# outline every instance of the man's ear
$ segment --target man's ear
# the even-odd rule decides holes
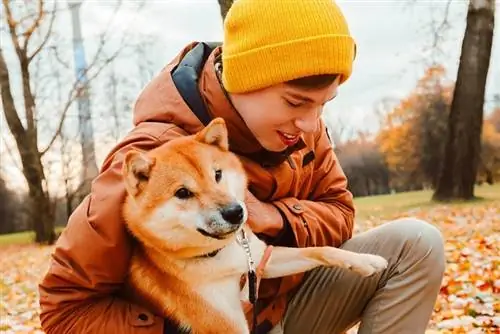
[[[149,180],[152,168],[155,162],[154,158],[149,157],[144,153],[136,150],[132,150],[127,152],[124,158],[122,173],[127,191],[134,196],[138,195],[144,188],[147,184]]]
[[[204,129],[197,133],[195,138],[199,141],[210,145],[214,145],[220,148],[225,151],[229,150],[228,135],[227,128],[224,119],[219,117],[211,121]]]

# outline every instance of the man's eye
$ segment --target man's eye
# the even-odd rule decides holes
[[[299,107],[303,105],[303,103],[299,103],[293,102],[290,101],[285,99],[285,100],[288,106],[289,105],[291,107],[295,108]]]

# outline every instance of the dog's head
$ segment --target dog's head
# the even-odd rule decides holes
[[[129,228],[139,241],[156,248],[174,252],[182,257],[190,257],[207,253],[222,247],[229,242],[242,227],[247,218],[247,211],[244,203],[247,181],[244,170],[237,156],[228,150],[228,137],[225,123],[222,118],[217,118],[195,135],[178,138],[148,152],[130,151],[125,155],[122,169],[127,195],[124,210],[124,216]]]

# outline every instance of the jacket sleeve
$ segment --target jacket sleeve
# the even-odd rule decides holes
[[[133,148],[149,150],[162,144],[159,138],[169,131],[166,124],[156,123],[150,123],[137,127],[108,155],[98,177],[93,181],[90,193],[74,211],[70,218],[66,227],[57,241],[52,255],[48,270],[39,285],[40,303],[41,312],[40,317],[42,329],[47,333],[119,333],[126,334],[130,333],[159,334],[163,333],[163,319],[153,314],[149,310],[118,297],[118,292],[122,289],[131,253],[131,243],[121,218],[121,205],[125,196],[125,190],[121,180],[121,167],[123,154]]]
[[[282,215],[284,222],[284,227],[273,243],[277,245],[305,247],[312,246],[333,246],[337,247],[352,237],[355,212],[352,193],[347,189],[347,179],[334,152],[324,124],[321,122],[320,135],[316,140],[315,159],[311,191],[307,200],[288,197],[273,202]]]

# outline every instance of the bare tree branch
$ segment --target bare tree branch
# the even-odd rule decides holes
[[[33,23],[23,34],[25,39],[24,38],[24,42],[23,49],[26,51],[30,39],[35,30],[39,27],[45,15],[45,13],[43,9],[44,4],[44,0],[38,0],[38,14]]]
[[[70,69],[70,65],[61,58],[59,54],[58,49],[56,46],[53,46],[49,48],[53,53],[53,54],[58,62],[59,63],[65,68],[69,70]]]
[[[17,26],[20,22],[16,22],[14,18],[9,4],[9,0],[3,0],[3,4],[5,12],[7,24],[9,29],[8,30],[9,33],[19,59],[23,56],[23,50],[20,45],[16,34]]]
[[[27,45],[27,41],[31,36],[34,31],[39,24],[38,17],[30,29],[33,28],[31,32],[28,28],[28,32],[24,34],[26,39],[23,47],[21,47],[16,33],[18,22],[15,21],[8,0],[3,0],[3,3],[6,14],[9,30],[13,44],[14,44],[21,68],[24,103],[27,126],[26,133],[29,137],[26,139],[36,142],[37,138],[37,131],[34,122],[34,111],[35,105],[30,85],[30,76],[28,66],[29,66],[26,47]],[[43,0],[39,0],[39,8],[43,8]],[[43,15],[43,9],[39,16]]]
[[[16,169],[23,173],[23,171],[22,167],[17,161],[15,158],[15,154],[12,149],[7,143],[8,143],[8,138],[6,138],[7,133],[6,131],[2,131],[2,140],[4,144],[5,150],[6,148],[7,153],[11,160],[13,165],[15,165]]]
[[[56,15],[57,1],[54,1],[54,7],[52,11],[52,14],[47,33],[46,34],[42,42],[28,58],[28,62],[31,62],[33,59],[44,47],[52,34],[53,23],[54,23]]]
[[[439,46],[442,42],[443,36],[446,30],[450,28],[450,24],[448,20],[450,7],[452,0],[447,0],[447,1],[444,14],[440,23],[436,26],[436,24],[433,24],[433,41],[431,47],[432,50],[439,53],[443,53],[443,52]]]
[[[14,137],[19,136],[23,136],[26,131],[21,122],[19,118],[12,94],[10,88],[9,72],[4,58],[2,48],[0,48],[0,81],[1,93],[3,108],[6,120],[9,126],[12,130]],[[21,138],[14,138],[17,140],[21,140]]]
[[[60,134],[62,130],[68,111],[75,99],[77,98],[79,90],[79,82],[75,81],[69,94],[68,93],[68,98],[62,110],[61,114],[56,130],[53,135],[48,145],[40,153],[42,157],[52,146]],[[87,80],[89,83],[95,79],[107,66],[109,64],[118,56],[122,48],[119,48],[116,52],[109,57]],[[89,67],[83,72],[86,74],[92,69]]]

